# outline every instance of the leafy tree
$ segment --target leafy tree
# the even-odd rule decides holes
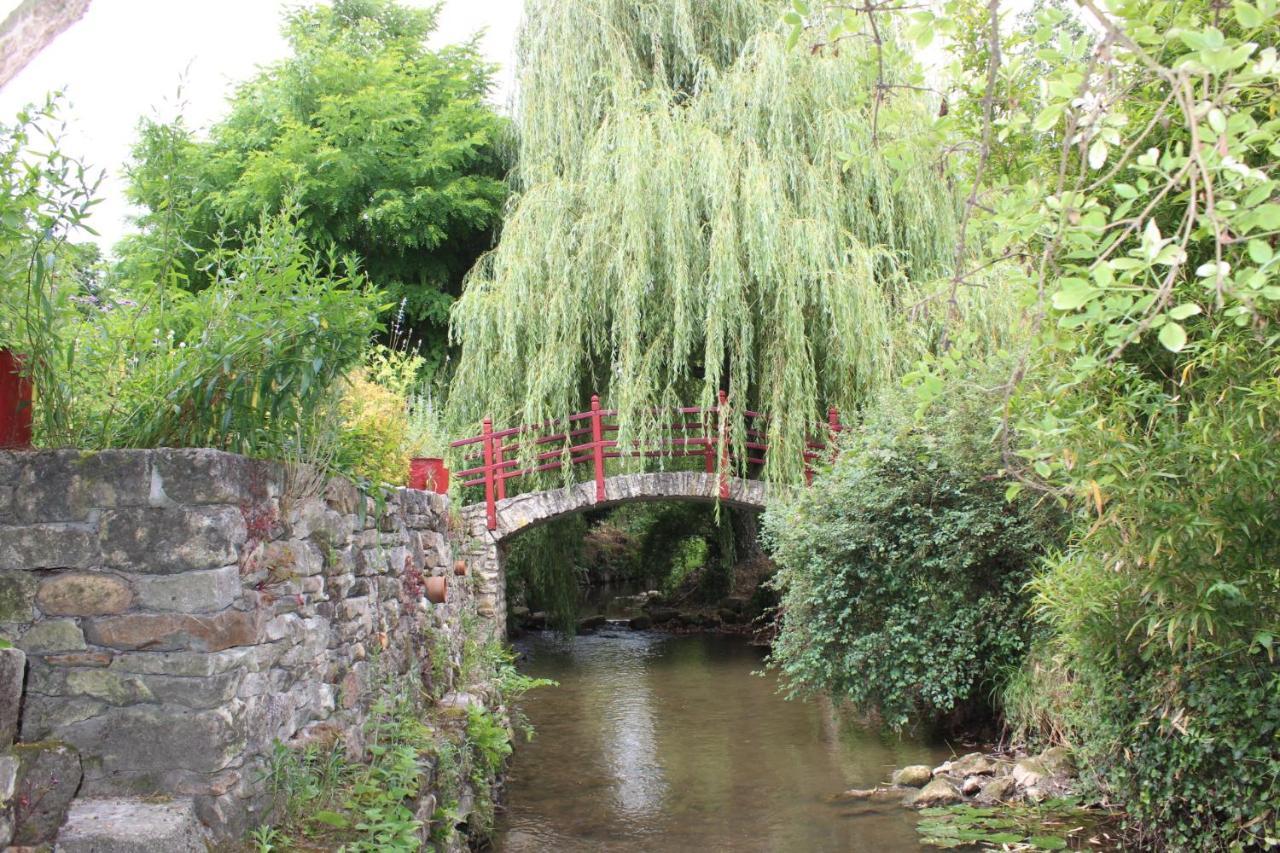
[[[785,6],[765,0],[626,2],[619,0],[536,0],[529,5],[521,49],[516,195],[497,247],[477,264],[453,313],[453,336],[463,346],[450,402],[454,419],[470,423],[490,414],[500,422],[538,422],[580,409],[593,389],[621,411],[622,441],[642,440],[662,422],[652,408],[699,402],[712,406],[720,389],[728,390],[732,410],[755,409],[769,416],[766,477],[799,480],[803,441],[831,403],[850,411],[932,341],[929,332],[900,332],[910,308],[950,273],[957,203],[933,149],[902,157],[937,108],[909,89],[892,106],[904,139],[891,159],[871,145],[871,104],[847,98],[868,84],[860,48],[816,54],[789,52],[775,25]],[[990,303],[985,292],[966,290],[957,302],[981,315]],[[738,420],[731,424],[732,442],[739,447],[745,435]]]
[[[443,327],[463,274],[489,244],[505,195],[501,146],[505,124],[483,100],[492,84],[493,67],[482,61],[474,42],[429,51],[423,43],[436,27],[438,9],[407,9],[390,0],[338,0],[333,4],[290,12],[285,29],[293,54],[238,88],[228,115],[201,140],[179,119],[171,124],[143,123],[130,172],[130,199],[144,208],[140,234],[120,244],[125,279],[169,278],[195,292],[211,283],[205,256],[221,242],[237,243],[263,212],[279,211],[293,199],[302,207],[300,227],[311,246],[335,245],[341,254],[356,253],[371,281],[404,309],[437,360],[444,351]]]

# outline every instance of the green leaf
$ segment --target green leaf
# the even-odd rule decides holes
[[[1062,285],[1058,291],[1053,295],[1052,302],[1054,308],[1063,311],[1071,311],[1082,307],[1101,293],[1099,289],[1092,286],[1082,279],[1069,278],[1063,280]]]
[[[313,815],[313,820],[340,829],[344,829],[350,826],[349,820],[343,815],[336,812],[325,810],[320,810]]]
[[[1029,839],[1029,843],[1040,849],[1047,850],[1062,850],[1068,847],[1067,843],[1063,838],[1055,836],[1034,836]]]
[[[1158,337],[1161,344],[1167,349],[1173,352],[1178,352],[1185,347],[1187,340],[1185,329],[1178,322],[1167,322],[1160,330]]]
[[[1233,9],[1236,18],[1242,27],[1250,29],[1260,26],[1264,23],[1265,19],[1262,13],[1253,5],[1242,0],[1234,0]]]
[[[801,15],[795,12],[787,12],[783,17],[783,21],[788,24],[797,27],[801,26],[803,22]]]
[[[1268,243],[1263,240],[1257,239],[1249,240],[1247,247],[1249,256],[1252,261],[1257,264],[1262,265],[1267,263],[1272,259],[1273,251]]]
[[[1054,127],[1063,113],[1065,108],[1065,104],[1061,103],[1051,104],[1039,113],[1033,122],[1033,129],[1038,132],[1044,132]]]
[[[1102,168],[1106,161],[1108,153],[1108,148],[1105,142],[1101,139],[1096,139],[1090,146],[1088,150],[1088,162],[1091,169],[1098,170]]]
[[[1203,311],[1198,304],[1192,303],[1184,303],[1175,307],[1169,311],[1169,317],[1175,320],[1182,320],[1199,314]]]

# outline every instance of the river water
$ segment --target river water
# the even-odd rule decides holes
[[[761,668],[762,651],[737,638],[702,635],[676,636],[619,629],[566,639],[548,632],[526,636],[515,645],[526,656],[521,668],[531,675],[555,679],[561,686],[533,691],[523,700],[523,710],[536,730],[535,740],[518,744],[509,774],[505,810],[500,814],[496,850],[517,853],[532,851],[890,851],[919,850],[913,814],[895,803],[833,802],[832,796],[851,787],[871,787],[900,765],[944,761],[947,750],[908,739],[872,734],[840,722],[827,701],[785,701],[777,692],[777,679],[752,674]]]

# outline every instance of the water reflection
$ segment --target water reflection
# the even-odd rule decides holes
[[[530,674],[558,679],[562,686],[534,692],[524,707],[538,733],[535,740],[518,748],[509,779],[506,813],[501,817],[497,849],[508,851],[886,851],[918,849],[911,815],[894,804],[835,804],[829,796],[847,788],[870,786],[904,763],[939,761],[944,751],[914,742],[870,735],[842,726],[826,704],[786,702],[777,695],[775,680],[751,674],[760,667],[760,652],[732,638],[680,637],[619,631],[565,640],[545,633],[521,641]]]

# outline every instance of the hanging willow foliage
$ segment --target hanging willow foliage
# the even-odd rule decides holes
[[[850,412],[920,352],[920,330],[903,334],[905,307],[951,269],[958,206],[934,151],[888,161],[872,144],[867,103],[868,68],[853,46],[838,55],[788,49],[775,27],[780,7],[757,0],[532,0],[522,36],[516,189],[499,243],[472,271],[452,317],[452,336],[462,349],[451,395],[451,416],[466,429],[491,414],[499,426],[542,421],[583,409],[593,390],[619,412],[621,442],[649,443],[669,417],[651,413],[654,407],[714,404],[718,390],[727,389],[732,409],[752,408],[768,417],[767,478],[794,482],[802,475],[801,448],[829,404]],[[907,91],[892,98],[892,122],[903,139],[929,121],[929,103]],[[740,418],[730,420],[731,441],[738,447],[745,438]]]

